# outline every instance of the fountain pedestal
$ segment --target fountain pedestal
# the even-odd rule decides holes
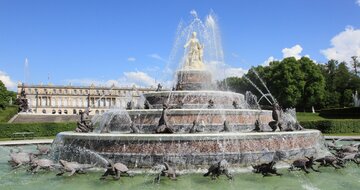
[[[212,78],[210,72],[200,69],[193,69],[189,70],[181,70],[177,71],[177,81],[176,90],[198,90],[209,89],[213,89],[213,87],[212,82],[211,84]]]

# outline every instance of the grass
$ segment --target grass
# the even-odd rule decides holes
[[[12,138],[15,132],[33,132],[35,137],[36,136],[43,137],[54,136],[60,132],[65,131],[71,131],[75,130],[76,126],[76,122],[64,122],[60,123],[0,123],[0,138]]]
[[[25,140],[29,140],[44,139],[55,139],[56,136],[46,136],[44,137],[35,137],[32,139],[23,139]],[[10,141],[15,140],[11,138],[0,138],[0,141]],[[23,140],[21,139],[16,139],[17,140]]]
[[[323,133],[323,135],[328,136],[360,136],[360,133]]]
[[[16,113],[17,115],[18,108],[15,106],[11,106],[4,109],[5,110],[0,109],[0,122],[8,122]]]
[[[313,121],[320,120],[324,120],[326,119],[320,116],[319,117],[319,113],[315,113],[303,112],[297,112],[296,115],[297,115],[297,119],[300,121]]]

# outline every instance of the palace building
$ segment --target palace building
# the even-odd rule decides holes
[[[89,107],[91,111],[90,115],[100,114],[111,108],[126,108],[128,103],[131,102],[134,107],[144,106],[140,105],[141,94],[154,91],[157,89],[153,87],[148,88],[126,87],[118,87],[114,86],[108,87],[102,87],[93,85],[89,86],[75,86],[69,85],[65,86],[55,85],[28,85],[19,83],[17,90],[19,96],[24,89],[29,108],[28,113],[44,114],[73,115],[77,114],[81,111],[85,111]]]

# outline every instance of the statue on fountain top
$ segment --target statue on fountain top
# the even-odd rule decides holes
[[[196,36],[197,34],[198,33],[194,32],[193,31],[191,39],[184,45],[184,49],[185,48],[189,47],[188,53],[186,59],[186,61],[184,67],[186,69],[202,69],[204,68],[203,59],[203,50],[204,46],[200,44],[200,43]]]

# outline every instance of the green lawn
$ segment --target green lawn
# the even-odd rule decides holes
[[[323,135],[328,136],[360,136],[360,133],[323,133]]]
[[[16,113],[17,115],[17,112],[18,108],[14,106],[9,106],[11,107],[8,107],[5,109],[4,110],[0,109],[0,122],[8,122]]]
[[[297,119],[300,121],[311,121],[320,120],[324,120],[326,119],[320,116],[319,117],[319,113],[315,113],[303,112],[298,112],[296,113],[297,115]]]
[[[44,137],[35,137],[32,139],[55,139],[56,136],[46,136]],[[0,141],[10,141],[15,140],[11,138],[0,138]],[[17,140],[23,140],[21,139],[16,139]],[[24,140],[28,140],[30,139],[26,139]],[[30,140],[32,140],[31,138]]]

